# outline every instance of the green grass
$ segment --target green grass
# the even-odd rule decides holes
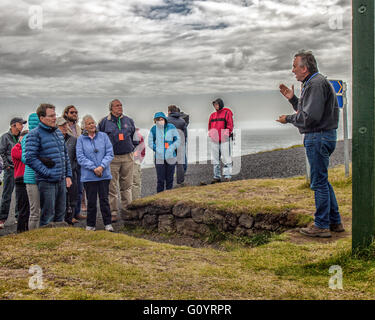
[[[351,254],[351,190],[350,179],[345,178],[343,166],[329,171],[348,233],[340,238],[324,240],[306,238],[299,234],[285,233],[281,235],[261,234],[254,238],[236,238],[218,233],[211,241],[221,241],[227,250],[216,250],[212,248],[194,248],[154,242],[121,234],[114,234],[103,231],[89,232],[78,228],[41,229],[0,238],[0,299],[375,299],[375,288],[373,281],[375,274],[375,245],[361,252]],[[242,182],[241,189],[253,191],[253,184],[280,191],[268,193],[269,201],[264,206],[274,207],[289,191],[291,201],[300,200],[295,210],[307,210],[304,215],[313,212],[313,192],[300,186],[305,183],[303,177],[289,179]],[[31,275],[27,272],[32,264],[42,267],[45,286],[44,290],[32,290],[27,286]],[[331,275],[328,268],[337,264],[343,269],[343,290],[331,290],[328,285]],[[198,192],[181,188],[179,194],[193,193],[199,198]],[[202,193],[208,192],[202,187]]]

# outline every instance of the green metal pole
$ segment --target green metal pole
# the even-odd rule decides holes
[[[374,129],[375,117],[374,58],[374,31],[375,27],[374,20],[374,0],[352,0],[353,22],[353,35],[352,42],[353,48],[352,52],[353,64],[353,136],[352,146],[353,150],[353,183],[352,187],[353,193],[353,214],[352,218],[353,224],[352,231],[353,235],[352,242],[352,246],[353,250],[366,247],[373,241],[375,230],[375,172],[374,168],[375,164],[375,134]]]

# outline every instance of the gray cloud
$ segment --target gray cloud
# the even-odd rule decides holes
[[[182,0],[154,0],[104,1],[94,0],[84,4],[67,0],[59,1],[26,0],[18,2],[3,0],[0,6],[0,71],[3,77],[0,82],[1,96],[47,96],[52,94],[59,96],[97,96],[116,94],[136,96],[148,96],[168,94],[183,94],[244,91],[264,89],[277,86],[280,81],[292,81],[291,64],[294,52],[302,48],[314,50],[321,72],[333,77],[340,77],[350,81],[350,35],[351,13],[350,0],[328,0],[324,5],[318,0],[303,2],[295,0],[232,0],[204,1]],[[40,5],[43,10],[43,30],[29,29],[29,5]],[[331,28],[339,24],[341,17],[334,16],[337,12],[342,13],[343,28]]]

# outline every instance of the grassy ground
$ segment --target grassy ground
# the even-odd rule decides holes
[[[0,299],[7,299],[373,299],[375,295],[373,281],[375,274],[375,249],[371,248],[365,255],[355,257],[351,256],[351,179],[345,178],[341,167],[330,170],[330,175],[335,189],[347,230],[344,234],[330,239],[307,239],[295,232],[287,233],[274,237],[266,244],[252,248],[236,242],[226,241],[223,251],[210,248],[194,248],[153,242],[120,234],[114,234],[103,231],[91,232],[74,228],[36,230],[18,235],[5,236],[0,239]],[[246,198],[264,196],[264,206],[272,210],[287,205],[296,210],[304,210],[308,213],[313,213],[313,193],[306,187],[304,179],[299,177],[288,179],[233,182],[230,194],[251,211],[251,201],[245,202]],[[32,265],[39,265],[43,269],[44,289],[32,290],[28,285],[31,275],[27,272]],[[185,187],[174,192],[182,197],[194,193],[196,201],[204,203],[204,195],[213,192],[213,187],[221,189],[223,185],[199,187],[200,192]],[[343,289],[331,290],[328,285],[331,275],[328,268],[333,265],[340,265],[343,271]],[[253,186],[262,190],[254,194]],[[234,200],[234,209],[238,206]]]

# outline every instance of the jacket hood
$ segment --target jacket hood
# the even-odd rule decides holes
[[[224,107],[224,103],[222,99],[219,98],[215,100],[214,99],[213,104],[216,103],[220,104],[219,105],[219,110],[222,110]]]
[[[169,115],[170,117],[179,118],[183,115],[179,112],[171,112]]]
[[[158,118],[162,118],[165,119],[166,123],[168,123],[168,122],[167,118],[163,112],[157,112],[156,114],[155,112],[154,119]]]
[[[29,115],[28,120],[28,126],[29,130],[31,130],[37,127],[40,121],[37,114],[35,113],[33,113]]]

